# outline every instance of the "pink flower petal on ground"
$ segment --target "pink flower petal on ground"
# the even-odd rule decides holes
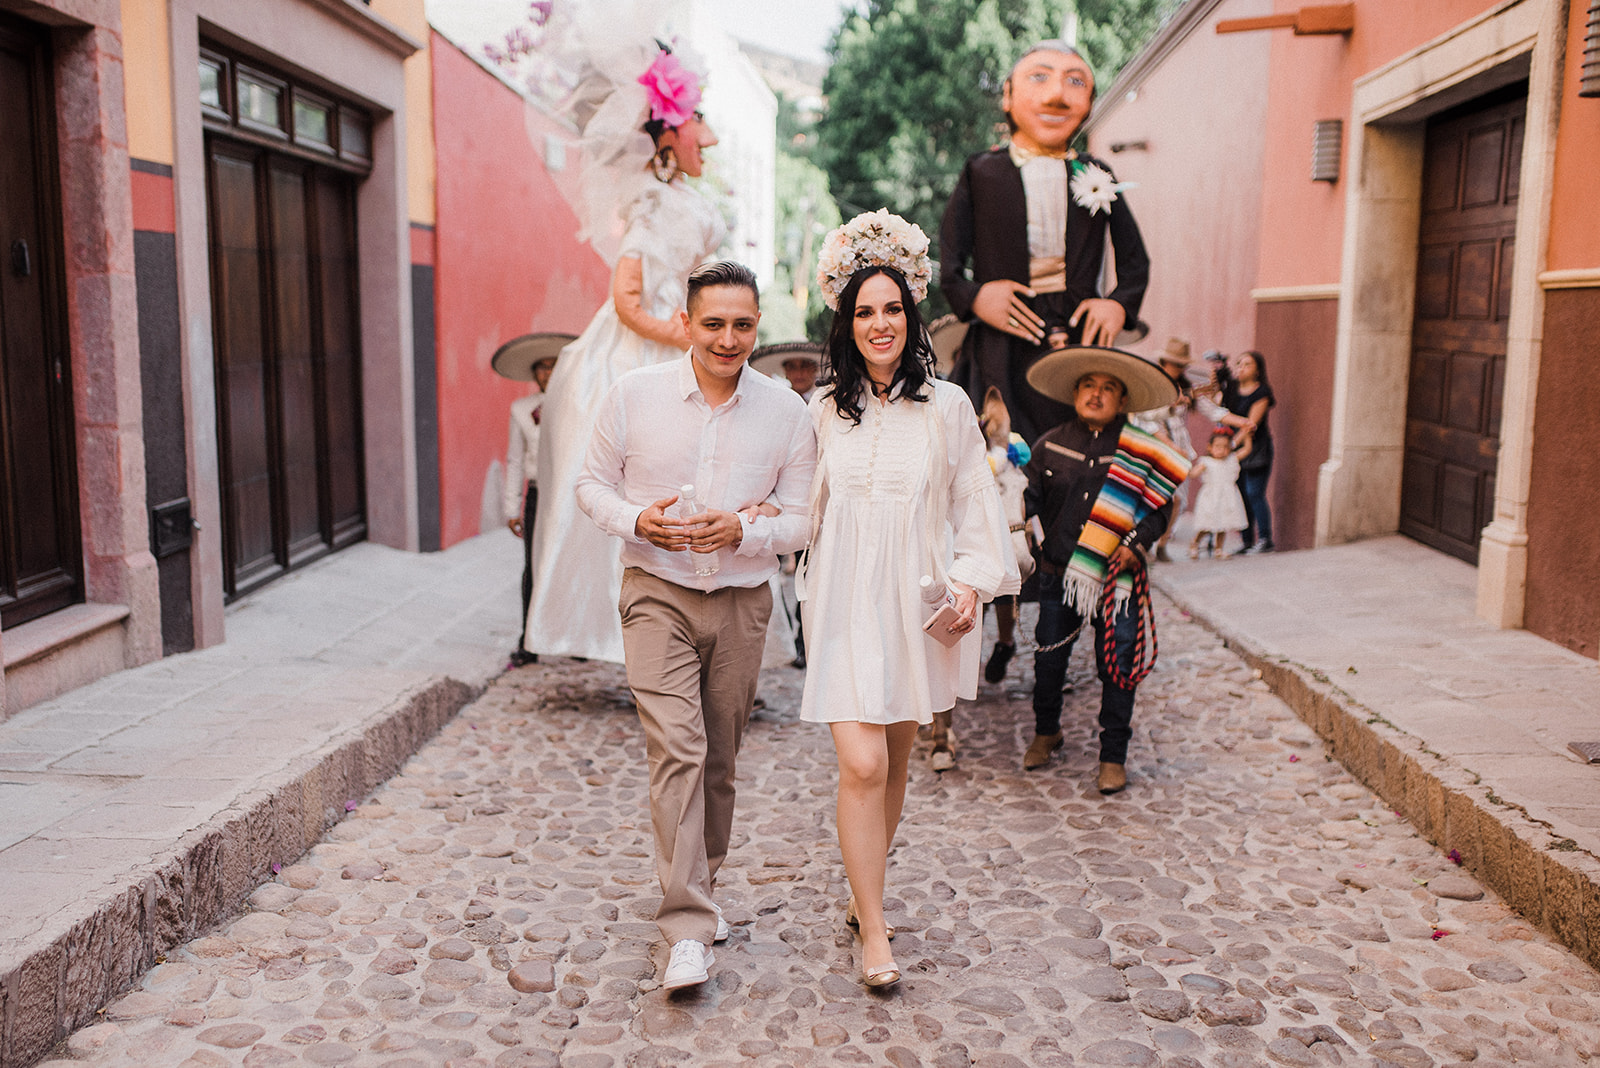
[[[1431,934],[1431,938],[1436,941],[1449,935],[1449,931],[1441,929],[1434,929]]]
[[[358,802],[354,799],[345,801],[345,810],[348,812],[352,812],[356,810],[358,806]]]
[[[1298,762],[1300,759],[1297,754],[1291,754],[1289,757],[1289,763]]]

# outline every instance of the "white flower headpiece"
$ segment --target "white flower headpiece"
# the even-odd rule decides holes
[[[884,209],[861,214],[833,230],[825,237],[818,261],[817,279],[825,304],[837,311],[840,294],[855,273],[866,267],[883,266],[893,268],[904,276],[914,298],[919,301],[925,298],[932,275],[932,264],[928,255],[929,239],[920,227]]]

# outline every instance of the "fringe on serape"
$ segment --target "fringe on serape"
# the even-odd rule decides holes
[[[1086,620],[1099,610],[1110,559],[1126,535],[1148,515],[1168,503],[1192,466],[1186,455],[1130,422],[1122,428],[1108,473],[1064,573],[1063,600]],[[1132,596],[1133,577],[1124,571],[1115,578],[1112,619],[1124,611]]]

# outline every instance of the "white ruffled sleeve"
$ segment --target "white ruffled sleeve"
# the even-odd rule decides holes
[[[1000,496],[986,456],[986,448],[973,407],[964,390],[942,381],[935,383],[935,400],[944,423],[951,483],[948,519],[953,535],[954,559],[948,570],[949,578],[978,590],[983,601],[1019,592],[1021,583]]]

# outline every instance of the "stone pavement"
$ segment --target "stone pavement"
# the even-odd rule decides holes
[[[1027,663],[957,712],[958,768],[940,776],[916,756],[906,813],[890,863],[888,907],[905,980],[884,995],[865,990],[854,936],[842,922],[846,887],[833,833],[834,756],[825,729],[796,722],[800,672],[769,668],[742,757],[735,843],[717,893],[734,928],[704,987],[670,995],[657,986],[666,951],[657,936],[643,741],[618,667],[560,660],[504,674],[312,849],[251,894],[248,910],[177,949],[58,1050],[48,1065],[280,1066],[285,1065],[631,1068],[665,1064],[1027,1066],[1582,1064],[1600,1051],[1600,976],[1478,884],[1328,756],[1324,743],[1217,637],[1160,598],[1162,663],[1141,689],[1127,793],[1105,799],[1091,790],[1096,693],[1080,651],[1065,722],[1069,742],[1054,765],[1024,774],[1019,757],[1030,730]]]
[[[1600,742],[1600,665],[1522,630],[1499,630],[1474,617],[1476,569],[1398,535],[1320,550],[1158,566],[1154,583],[1226,638],[1329,744],[1331,753],[1445,851],[1455,850],[1469,868],[1533,922],[1551,931],[1590,963],[1600,965],[1600,771],[1567,748],[1571,742]]]
[[[515,539],[506,534],[470,540],[444,553],[421,555],[365,543],[340,552],[245,598],[228,611],[226,644],[123,671],[12,716],[0,728],[0,1065],[30,1064],[168,951],[236,911],[275,864],[290,864],[345,815],[345,808],[386,779],[501,669],[514,642],[520,550]]]

